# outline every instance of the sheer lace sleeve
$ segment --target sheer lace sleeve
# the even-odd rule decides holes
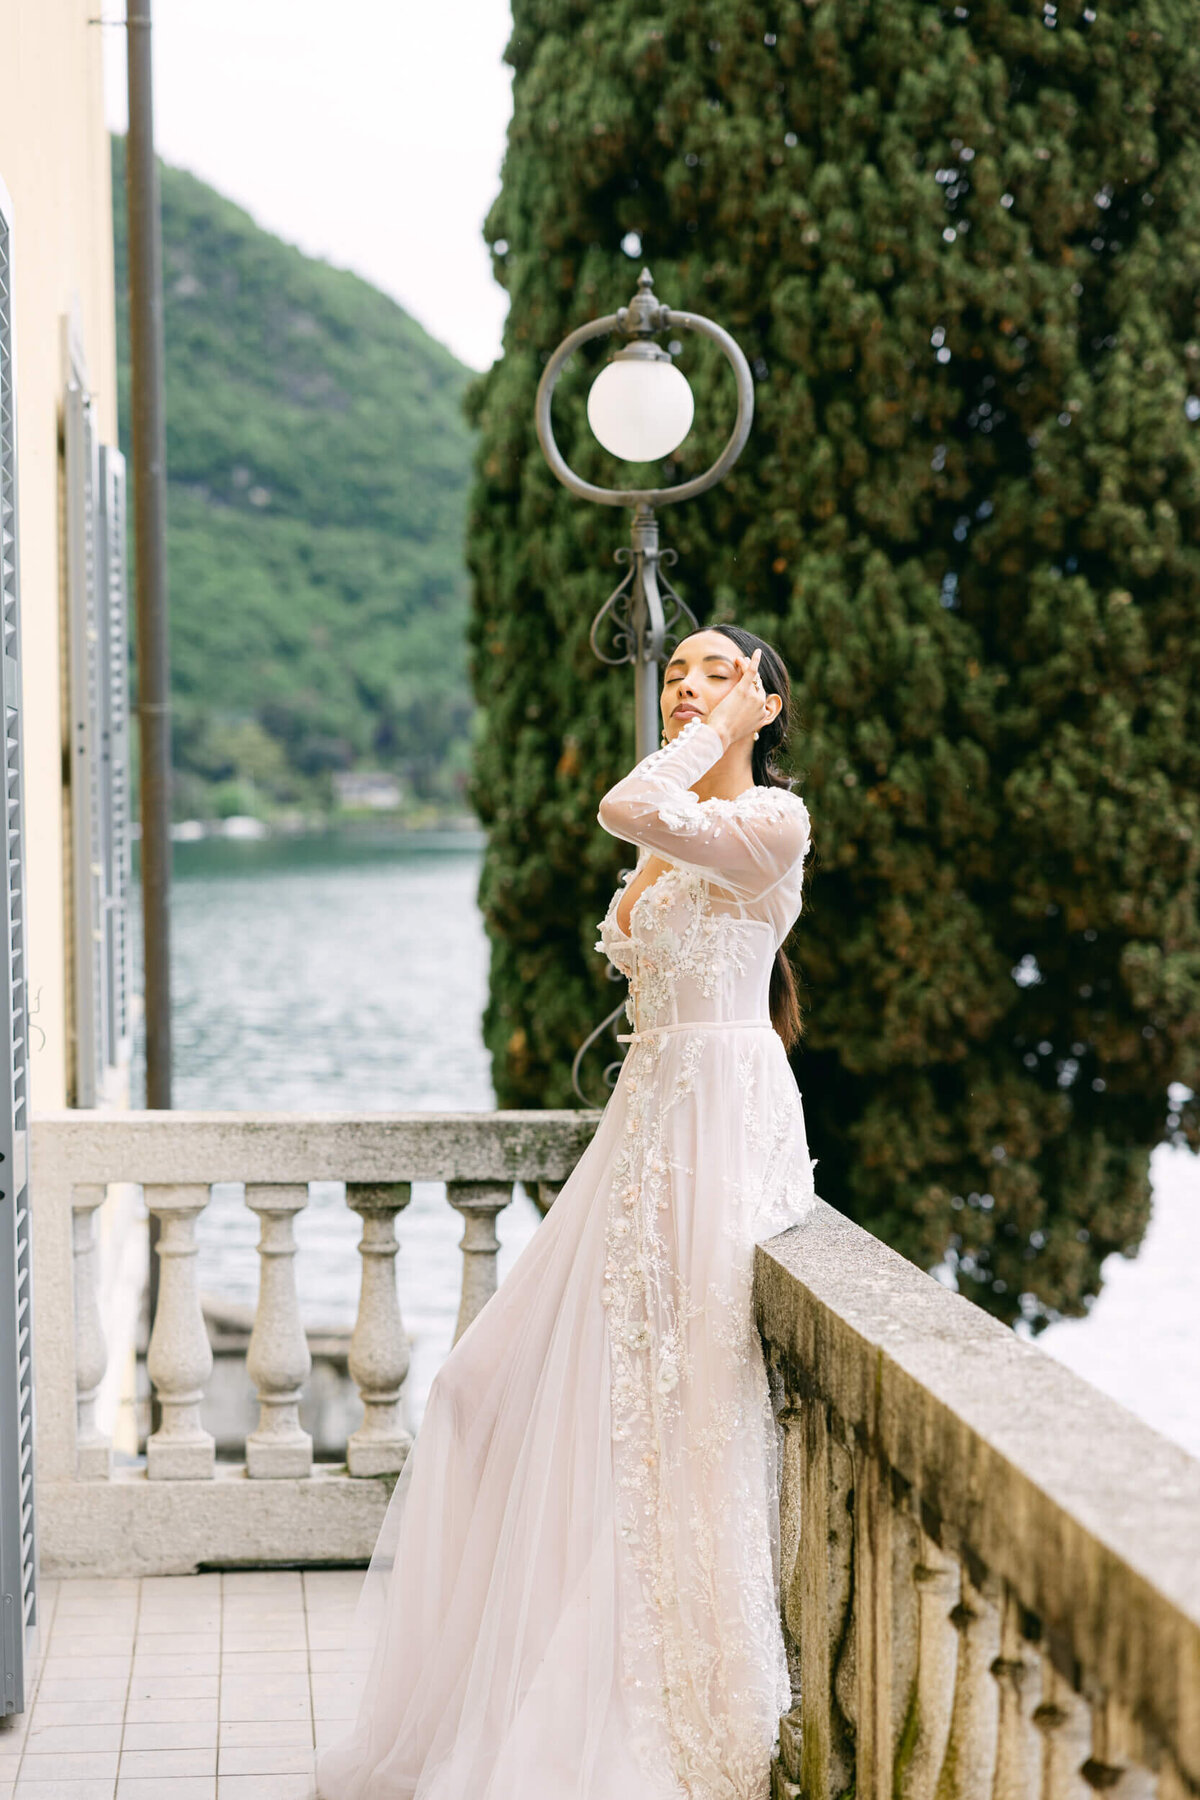
[[[693,719],[670,745],[649,755],[603,797],[598,811],[599,824],[613,836],[659,853],[669,861],[698,869],[742,901],[758,900],[801,865],[809,844],[809,814],[802,799],[784,788],[755,787],[735,799],[701,801],[691,788],[720,758],[725,747],[719,733],[702,721]]]

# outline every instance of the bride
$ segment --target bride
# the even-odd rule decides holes
[[[629,979],[627,1057],[594,1137],[526,1251],[438,1372],[416,1444],[392,1499],[366,1588],[372,1648],[357,1724],[319,1760],[318,1789],[325,1800],[766,1800],[774,1731],[791,1701],[776,1596],[774,1431],[751,1294],[753,1244],[799,1221],[812,1206],[813,1184],[800,1097],[785,1054],[799,1027],[795,988],[780,946],[799,912],[809,813],[771,765],[786,731],[790,691],[782,661],[764,641],[732,625],[697,631],[680,643],[664,673],[663,744],[603,797],[598,820],[610,834],[638,846],[637,866],[610,902],[597,945]]]

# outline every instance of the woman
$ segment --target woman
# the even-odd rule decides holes
[[[753,1243],[802,1219],[814,1194],[802,1109],[785,1050],[799,1030],[795,988],[779,947],[799,912],[809,814],[770,765],[788,724],[787,671],[770,647],[737,627],[719,627],[683,639],[664,672],[662,744],[602,799],[600,824],[640,849],[636,868],[610,902],[597,945],[630,978],[628,1054],[595,1136],[525,1253],[442,1367],[371,1568],[394,1564],[357,1725],[319,1764],[320,1793],[330,1800],[765,1800],[774,1730],[790,1699],[775,1589],[775,1439],[751,1298]]]

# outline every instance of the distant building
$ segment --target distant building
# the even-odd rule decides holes
[[[396,811],[403,801],[403,785],[397,776],[383,771],[338,771],[332,777],[337,806],[345,810]]]

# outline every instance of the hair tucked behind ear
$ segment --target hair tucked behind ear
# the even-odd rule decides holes
[[[777,768],[774,756],[786,748],[788,732],[793,719],[789,676],[780,654],[762,638],[737,625],[711,624],[703,628],[719,632],[734,642],[745,657],[760,650],[759,672],[766,694],[778,694],[782,703],[777,717],[762,729],[752,745],[751,766],[755,785],[791,789],[794,783]],[[793,968],[783,945],[776,954],[769,987],[769,1008],[771,1021],[789,1052],[800,1039],[803,1027],[802,1011]]]

